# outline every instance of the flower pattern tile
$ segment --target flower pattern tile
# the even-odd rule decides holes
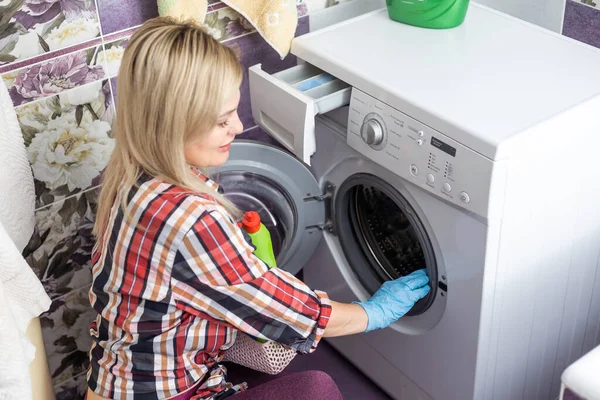
[[[17,114],[25,142],[34,177],[38,207],[52,203],[78,193],[95,185],[100,174],[106,166],[114,146],[114,140],[111,136],[111,126],[114,116],[109,80],[96,82],[63,92],[58,95],[17,107]]]
[[[205,24],[208,29],[208,31],[216,40],[224,41],[232,39],[252,32],[256,29],[247,20],[238,13],[229,7],[225,7],[207,14],[205,20]]]
[[[599,9],[600,9],[600,0],[579,0],[579,2],[580,2],[591,7],[593,7]]]
[[[55,95],[74,88],[103,79],[107,74],[101,45],[92,48],[72,53],[43,62],[3,74],[2,77],[8,89],[12,100],[15,107],[36,100]]]
[[[83,400],[85,394],[87,390],[87,374],[83,373],[77,377],[61,384],[55,387],[54,389],[56,397],[56,400]]]
[[[107,68],[108,77],[112,78],[117,76],[120,65],[129,37],[126,37],[104,45],[104,50],[100,53],[99,57]]]
[[[2,65],[36,56],[40,54],[55,51],[92,40],[100,35],[100,29],[94,0],[0,0],[0,52],[0,65]]]
[[[36,228],[23,254],[29,265],[40,280],[49,296],[54,299],[87,285],[91,284],[91,253],[95,240],[92,234],[92,230],[95,219],[98,189],[94,188],[83,193],[52,204],[36,211]]]
[[[246,35],[256,31],[250,22],[234,10],[220,2],[215,2],[213,5],[209,3],[209,11],[206,16],[205,23],[209,33],[218,40],[222,41],[229,41]],[[134,33],[135,29],[130,29],[119,34],[109,35],[105,49],[98,57],[99,60],[106,62],[109,77],[114,78],[117,74],[118,70],[123,54],[124,49],[130,36]],[[312,1],[307,2],[303,0],[298,0],[298,13],[300,17],[307,15],[310,11],[317,11],[344,2],[353,0],[340,0],[332,1],[328,0]],[[299,30],[303,31],[303,24],[308,23],[299,19]],[[120,37],[116,40],[112,40],[116,37]]]
[[[54,386],[61,385],[86,371],[89,365],[88,353],[91,346],[91,338],[89,332],[89,327],[96,315],[89,302],[88,294],[89,286],[69,293],[65,296],[53,301],[49,311],[41,315],[40,319],[50,371]]]

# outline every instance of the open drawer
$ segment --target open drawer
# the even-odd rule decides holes
[[[305,63],[271,75],[263,71],[260,63],[249,68],[249,81],[253,118],[261,127],[304,162],[310,165],[310,158],[316,150],[315,131],[315,116],[349,104],[351,93],[351,87],[347,84],[311,65]]]

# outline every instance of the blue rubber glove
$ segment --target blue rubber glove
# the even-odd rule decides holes
[[[413,307],[416,302],[424,297],[429,293],[430,289],[428,285],[429,279],[424,269],[422,269],[405,276],[392,281],[385,282],[370,299],[364,302],[354,302],[362,307],[368,315],[368,324],[365,332],[385,328],[406,314]]]

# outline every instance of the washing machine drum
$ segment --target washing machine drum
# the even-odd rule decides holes
[[[362,285],[372,294],[386,281],[399,278],[420,269],[426,269],[434,289],[437,282],[437,266],[432,246],[424,226],[415,211],[401,191],[379,178],[371,175],[359,174],[350,178],[340,187],[336,201],[336,230],[348,261]],[[432,305],[435,295],[435,290],[431,290],[430,295],[416,304],[408,315],[417,315],[426,311]]]
[[[296,218],[294,208],[285,190],[275,182],[261,175],[240,171],[228,171],[218,173],[218,183],[224,190],[226,197],[242,210],[247,211],[255,211],[260,215],[262,223],[268,228],[271,235],[274,253],[278,262],[285,258],[285,252],[289,247],[296,224]]]
[[[364,238],[365,246],[374,257],[376,263],[385,278],[394,279],[407,275],[417,270],[425,267],[425,260],[422,247],[416,232],[407,216],[392,199],[375,187],[361,185],[355,189],[353,202],[354,216],[357,222],[357,228],[360,235]]]

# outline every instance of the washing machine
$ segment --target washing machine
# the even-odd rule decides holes
[[[327,340],[393,398],[411,400],[554,399],[563,369],[600,342],[600,276],[597,272],[600,249],[600,212],[596,202],[600,193],[600,167],[597,154],[600,143],[600,76],[576,72],[600,69],[600,51],[473,3],[463,25],[452,30],[427,30],[392,22],[382,9],[294,39],[291,52],[301,60],[297,66],[270,76],[258,64],[249,69],[253,116],[257,123],[281,144],[282,149],[250,141],[232,145],[229,162],[218,171],[227,194],[246,209],[258,209],[274,235],[279,266],[295,274],[302,268],[306,284],[327,292],[334,301],[347,302],[368,299],[383,282],[426,267],[432,291],[407,314],[387,329]]]

